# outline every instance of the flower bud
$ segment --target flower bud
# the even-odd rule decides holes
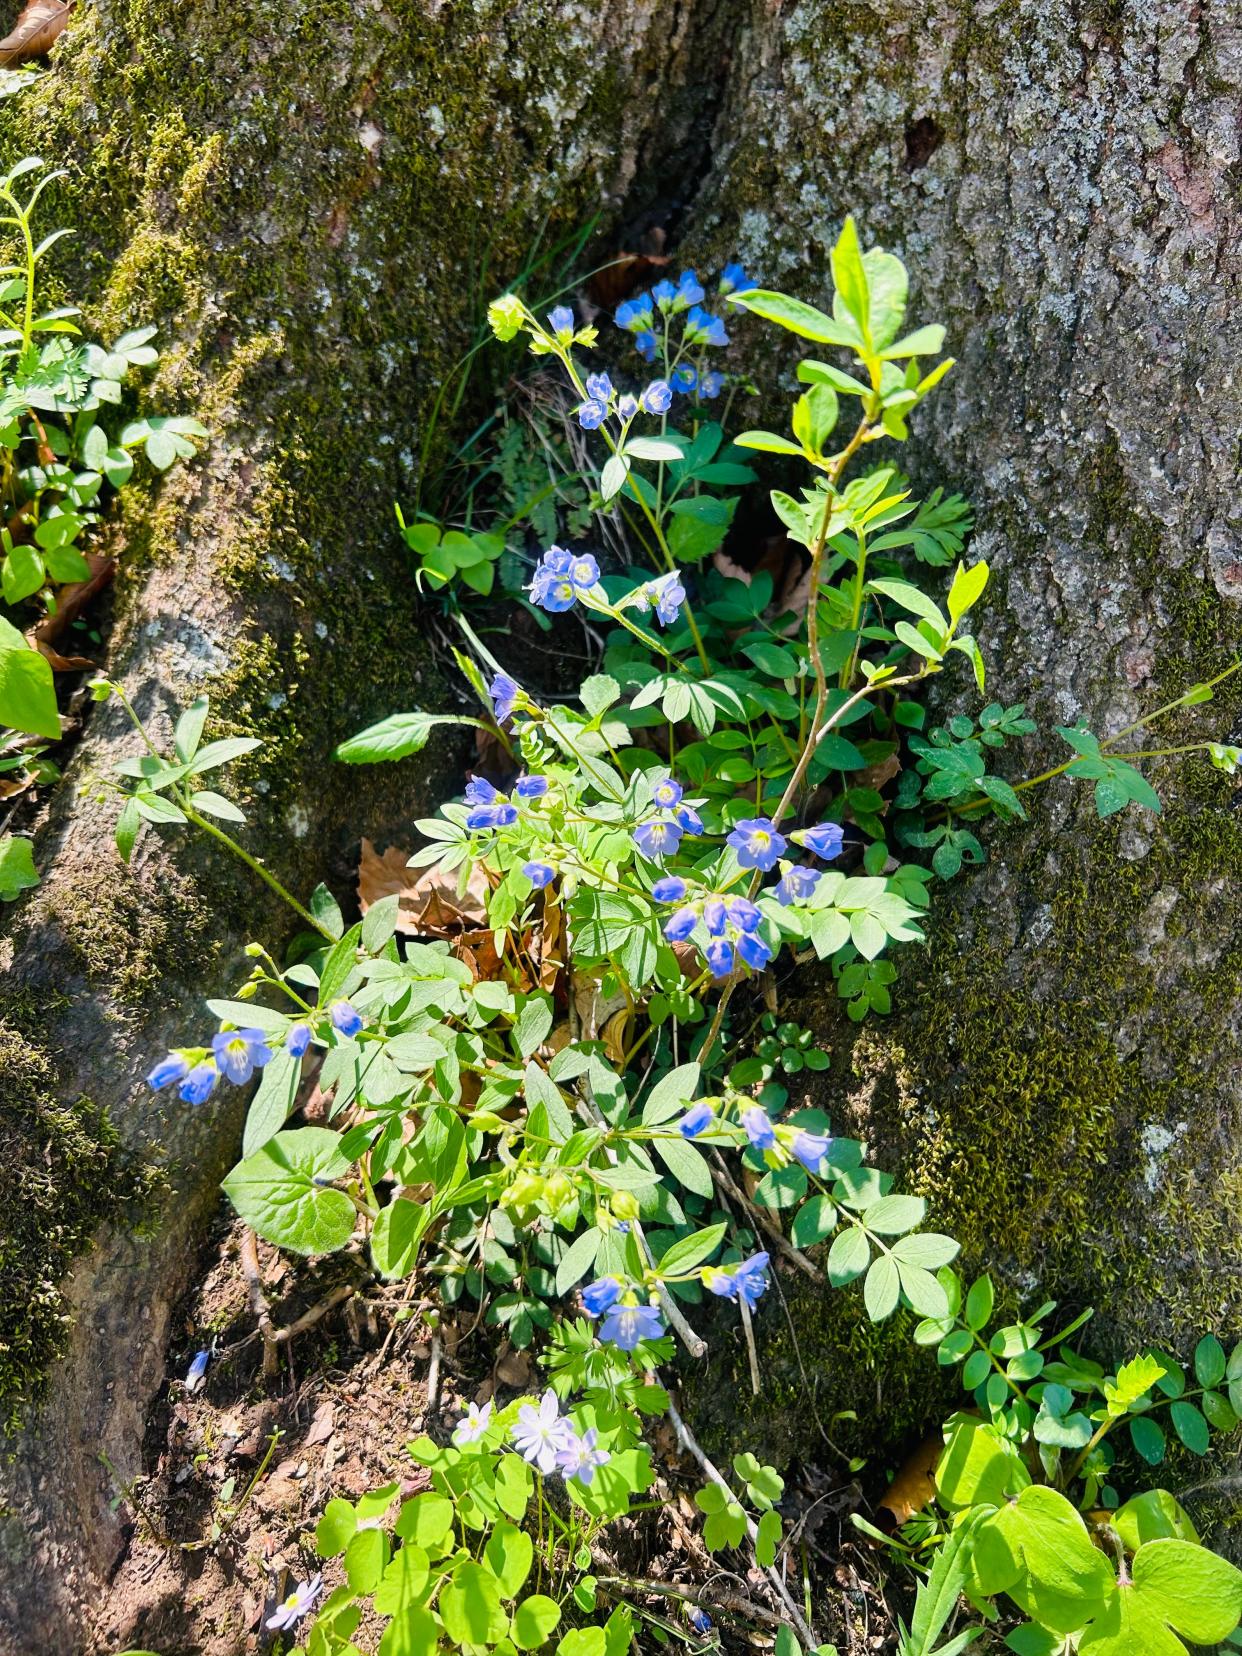
[[[614,1193],[612,1199],[612,1209],[615,1217],[624,1221],[632,1221],[640,1217],[640,1207],[634,1192],[622,1190]]]

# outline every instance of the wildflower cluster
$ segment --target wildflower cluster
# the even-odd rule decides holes
[[[548,1389],[538,1404],[523,1404],[509,1430],[510,1440],[515,1450],[545,1477],[557,1471],[567,1480],[588,1486],[593,1482],[597,1468],[609,1464],[611,1453],[599,1446],[599,1431],[592,1426],[577,1432],[570,1417],[561,1413],[555,1392]],[[486,1436],[491,1426],[494,1404],[490,1400],[481,1408],[473,1404],[454,1429],[451,1440],[459,1447],[478,1442]]]
[[[197,1105],[208,1101],[221,1078],[240,1088],[271,1061],[273,1054],[269,1033],[259,1028],[227,1026],[213,1036],[209,1047],[174,1048],[147,1073],[147,1084],[157,1091],[175,1085],[182,1100]],[[289,1023],[283,1044],[286,1055],[300,1061],[316,1038],[327,1044],[330,1040],[329,1029],[348,1039],[358,1034],[363,1026],[362,1017],[346,999],[335,1000],[315,1025],[298,1019]]]
[[[635,350],[647,363],[662,362],[665,377],[656,383],[662,385],[670,400],[654,412],[666,412],[674,392],[702,402],[714,401],[725,387],[725,377],[718,368],[707,366],[704,349],[726,347],[730,342],[723,317],[704,308],[707,295],[694,270],[683,271],[676,284],[666,279],[623,303],[615,310],[616,325],[632,336]],[[715,288],[718,299],[753,290],[756,286],[739,263],[727,264]]]

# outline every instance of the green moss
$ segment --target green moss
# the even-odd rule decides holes
[[[0,1021],[0,1150],[6,1173],[5,1224],[0,1234],[0,1429],[12,1430],[22,1409],[39,1395],[49,1366],[64,1349],[71,1313],[61,1285],[68,1269],[103,1220],[120,1215],[127,1203],[140,1200],[149,1185],[149,1173],[127,1162],[107,1114],[85,1098],[62,1102],[56,1068],[50,1056],[9,1018],[14,1006],[7,1003]]]

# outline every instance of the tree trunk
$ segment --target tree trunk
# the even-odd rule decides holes
[[[581,8],[569,3],[196,5],[174,11],[122,0],[76,13],[52,77],[2,110],[7,156],[36,150],[70,167],[57,205],[82,231],[78,270],[102,331],[158,320],[170,351],[157,390],[167,409],[197,412],[214,433],[208,455],[126,514],[109,666],[165,731],[175,705],[210,687],[227,728],[265,736],[247,842],[305,894],[364,830],[379,837],[438,797],[433,765],[417,762],[360,780],[327,763],[332,742],[393,708],[441,703],[391,529],[391,501],[408,491],[436,386],[541,231],[664,212],[695,259],[737,254],[770,285],[823,300],[829,247],[847,210],[911,267],[915,320],[946,320],[959,367],[920,417],[910,462],[920,481],[965,488],[979,506],[974,549],[1000,576],[983,630],[997,698],[1025,699],[1044,727],[1082,715],[1102,734],[1224,665],[1237,642],[1242,553],[1237,503],[1238,91],[1242,38],[1225,3],[916,5],[909,2]],[[1082,788],[1061,780],[1034,801],[1030,827],[991,834],[992,863],[940,896],[930,949],[903,972],[894,1018],[857,1034],[827,984],[808,994],[801,1013],[835,1049],[827,1102],[932,1200],[934,1219],[1010,1286],[1107,1310],[1100,1354],[1154,1338],[1184,1354],[1204,1327],[1237,1333],[1239,826],[1228,781],[1169,761],[1156,767],[1165,816],[1098,826]],[[54,1282],[105,1212],[109,1221],[69,1278],[70,1342],[4,1476],[0,1614],[23,1650],[72,1649],[89,1599],[120,1547],[100,1449],[124,1478],[138,1469],[143,1412],[161,1376],[166,1322],[237,1125],[216,1113],[156,1109],[139,1078],[163,1044],[201,1029],[200,993],[226,981],[245,935],[282,924],[217,856],[150,836],[131,876],[109,850],[110,819],[73,785],[126,748],[121,723],[97,711],[37,847],[46,884],[16,918],[0,1006],[0,1110],[12,1164],[60,1183],[68,1213],[18,1204],[4,1270],[37,1307],[0,1394],[33,1391],[60,1348]],[[849,1294],[812,1306],[801,1296],[795,1352],[778,1309],[761,1319],[766,1391],[750,1413],[750,1446],[778,1452],[809,1373],[823,1416],[868,1394],[893,1435],[919,1422],[936,1379],[931,1359],[866,1324]],[[1160,732],[1172,745],[1191,724],[1226,737],[1240,702],[1224,697]],[[118,1199],[148,1183],[153,1152],[168,1170],[136,1233]],[[790,339],[767,336],[762,347],[788,373]],[[726,1396],[716,1365],[700,1413]]]

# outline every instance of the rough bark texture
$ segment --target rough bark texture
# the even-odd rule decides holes
[[[169,407],[195,407],[216,434],[207,458],[128,514],[111,665],[153,712],[210,685],[228,725],[269,739],[268,794],[255,793],[253,840],[306,891],[359,832],[408,815],[431,767],[403,766],[370,799],[323,767],[329,742],[395,706],[431,702],[408,583],[394,557],[389,519],[437,379],[466,342],[486,292],[516,268],[547,213],[563,228],[598,210],[637,215],[658,199],[689,206],[690,252],[740,255],[772,285],[823,298],[829,248],[846,210],[909,263],[919,319],[944,319],[960,367],[921,422],[910,460],[920,480],[968,488],[980,507],[976,547],[1000,576],[986,627],[996,695],[1027,701],[1045,725],[1083,714],[1102,732],[1224,664],[1240,632],[1238,114],[1242,38],[1227,2],[912,4],[657,5],[205,4],[175,11],[130,0],[78,13],[52,81],[2,114],[6,154],[38,148],[70,165],[61,205],[84,230],[80,267],[103,328],[161,319],[177,341],[159,388]],[[941,900],[931,949],[905,972],[893,1022],[857,1037],[841,1020],[829,984],[803,1010],[837,1048],[828,1101],[932,1199],[935,1220],[1010,1284],[1108,1307],[1107,1349],[1156,1337],[1184,1355],[1204,1326],[1237,1334],[1239,823],[1228,782],[1173,763],[1159,771],[1165,819],[1097,827],[1085,792],[1057,783],[1026,829],[993,836],[994,863]],[[246,928],[272,919],[217,858],[150,846],[128,880],[107,851],[108,819],[63,789],[39,848],[48,884],[18,916],[1,1003],[3,1129],[18,1166],[52,1165],[81,1208],[63,1223],[49,1210],[19,1251],[37,1267],[45,1313],[15,1378],[33,1384],[56,1346],[54,1280],[126,1183],[142,1186],[152,1140],[170,1152],[169,1189],[136,1234],[118,1214],[71,1278],[72,1345],[18,1448],[0,1540],[0,1620],[30,1629],[28,1649],[73,1648],[75,1620],[118,1547],[96,1453],[136,1471],[144,1406],[159,1377],[168,1304],[184,1280],[190,1241],[230,1152],[223,1117],[154,1111],[136,1081],[153,1051],[192,1020],[199,984],[223,980]],[[808,1372],[821,1409],[865,1406],[898,1435],[918,1420],[937,1379],[898,1328],[876,1337],[848,1295],[814,1306],[801,1297],[795,1353],[778,1310],[761,1320],[768,1390],[753,1412],[750,1446],[780,1454]],[[75,766],[79,777],[119,748],[120,724],[97,718]],[[716,1367],[699,1403],[709,1429],[715,1399],[737,1400]],[[704,122],[719,97],[710,171],[701,185]],[[1238,702],[1198,711],[1223,738]]]
[[[1102,735],[1229,664],[1242,637],[1242,517],[1239,506],[1239,121],[1242,33],[1229,3],[917,5],[896,3],[758,10],[743,40],[695,223],[696,250],[736,250],[772,284],[821,301],[828,291],[827,253],[845,209],[912,269],[915,320],[945,320],[958,367],[919,423],[909,460],[919,481],[963,488],[979,505],[973,555],[988,557],[999,579],[982,627],[997,698],[1025,700],[1044,728],[1082,716]],[[1239,1334],[1239,1064],[1242,833],[1236,787],[1195,760],[1152,765],[1166,813],[1097,825],[1087,787],[1062,780],[1031,800],[1031,826],[991,835],[992,866],[938,897],[931,949],[904,967],[893,1020],[856,1037],[825,993],[806,996],[803,1018],[835,1037],[838,1061],[824,1094],[838,1117],[869,1131],[884,1161],[930,1197],[935,1223],[963,1239],[968,1266],[992,1268],[1016,1292],[1101,1308],[1091,1339],[1102,1358],[1155,1339],[1187,1359],[1200,1333]],[[753,1432],[777,1454],[788,1447],[789,1402],[813,1375],[822,1411],[862,1406],[897,1438],[918,1422],[938,1377],[901,1327],[876,1334],[848,1303],[812,1315],[801,1295],[797,1354],[778,1310],[767,1313],[770,1387],[753,1409]],[[1237,741],[1242,701],[1231,685],[1214,705],[1158,727],[1154,747],[1206,733]],[[1056,738],[1029,756],[1029,775],[1066,756]],[[733,1392],[713,1373],[702,1407]],[[974,690],[946,691],[968,711]]]

